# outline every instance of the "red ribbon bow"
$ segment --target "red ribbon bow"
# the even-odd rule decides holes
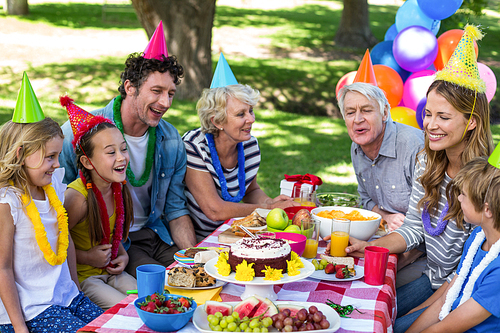
[[[289,175],[285,174],[285,180],[287,181],[294,182],[298,182],[302,184],[309,184],[318,186],[322,184],[322,182],[321,178],[311,174],[299,175]]]

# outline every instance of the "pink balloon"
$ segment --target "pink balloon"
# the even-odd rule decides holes
[[[497,87],[497,81],[494,73],[487,65],[477,62],[479,73],[481,78],[486,84],[486,95],[488,102],[490,102],[495,94]]]
[[[404,106],[405,106],[413,110],[417,110],[417,107],[421,100],[425,98],[428,89],[432,83],[434,79],[435,71],[429,70],[424,70],[422,71],[416,72],[410,75],[404,84],[403,96]]]

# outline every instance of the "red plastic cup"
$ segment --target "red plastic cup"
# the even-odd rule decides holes
[[[388,261],[389,255],[390,254],[388,249],[383,247],[373,246],[369,246],[365,248],[364,267],[364,275],[365,283],[372,285],[382,285],[384,282]]]

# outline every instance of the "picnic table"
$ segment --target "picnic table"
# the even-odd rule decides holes
[[[341,333],[362,332],[392,332],[392,327],[396,314],[396,297],[395,286],[397,263],[397,255],[390,255],[384,284],[380,286],[374,286],[366,284],[363,277],[357,280],[339,282],[318,280],[310,277],[302,280],[285,284],[278,284],[273,287],[280,301],[313,302],[325,303],[328,299],[343,306],[351,305],[360,311],[353,311],[348,318],[341,318],[341,326],[337,332]],[[154,332],[145,326],[139,318],[132,303],[138,295],[131,295],[126,298],[80,330],[78,332],[123,333],[137,333]],[[223,302],[230,302],[241,301],[240,295],[244,292],[245,286],[238,284],[228,283],[222,287],[219,295]],[[220,246],[217,236],[229,228],[232,220],[228,220],[198,245],[200,247]],[[178,332],[199,332],[191,322]],[[321,241],[317,253],[323,253],[326,247],[326,242]],[[364,266],[364,259],[355,259],[356,265]],[[170,269],[179,263],[174,263],[166,269]]]

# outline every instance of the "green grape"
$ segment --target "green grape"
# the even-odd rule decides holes
[[[222,319],[219,324],[222,328],[226,328],[228,324],[226,320],[224,319]]]
[[[320,263],[322,264],[320,265],[326,266],[328,262],[326,259],[321,259]]]
[[[219,318],[222,318],[223,316],[221,312],[216,312],[214,315]]]
[[[272,325],[273,324],[273,320],[269,317],[266,317],[262,319],[262,325],[267,328],[268,327]]]
[[[238,327],[236,323],[234,322],[230,322],[227,327],[228,330],[231,331],[236,331],[237,327]]]
[[[261,330],[261,332],[265,333],[269,332],[268,328],[266,327],[262,327]]]
[[[209,323],[213,325],[214,326],[220,325],[219,324],[220,320],[219,319],[217,316],[213,316],[209,321]]]
[[[243,331],[245,331],[246,328],[248,328],[248,323],[246,322],[242,322],[241,324],[240,322],[239,328]]]
[[[229,329],[228,328],[224,328],[223,331],[224,332],[229,332]]]
[[[209,322],[209,326],[212,331],[215,331],[215,326],[210,323]]]
[[[227,316],[226,318],[225,316],[226,321],[228,324],[233,322],[235,321],[235,317],[231,316]]]
[[[239,319],[239,315],[238,312],[232,312],[232,315],[235,319]]]
[[[253,329],[256,328],[258,328],[260,325],[260,323],[258,319],[252,319],[250,322],[249,327]]]
[[[313,259],[311,262],[312,264],[316,264],[314,263],[318,264],[318,263],[317,259]]]
[[[243,321],[247,321],[250,319],[246,316],[241,320]]]
[[[262,330],[258,327],[254,328],[252,332],[256,333],[260,333],[261,331]]]
[[[253,332],[253,329],[249,327],[248,326],[245,330],[245,332]]]
[[[209,321],[210,322],[212,318],[216,317],[212,314],[207,316],[207,321]]]
[[[317,270],[319,269],[319,264],[317,263],[313,263],[313,265],[316,271]]]
[[[220,325],[216,325],[213,329],[213,331],[222,331],[223,330],[221,326]]]

